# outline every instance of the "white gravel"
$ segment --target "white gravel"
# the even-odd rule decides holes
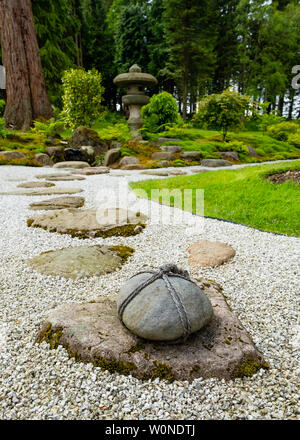
[[[0,223],[0,419],[300,419],[299,396],[299,336],[300,332],[299,311],[299,238],[288,237],[261,232],[242,226],[209,219],[204,219],[204,231],[193,235],[186,233],[184,226],[149,224],[143,233],[134,237],[84,240],[85,244],[95,243],[126,244],[136,249],[135,254],[120,271],[100,277],[77,281],[38,274],[25,264],[25,260],[48,250],[83,244],[82,240],[27,227],[25,219],[37,213],[28,210],[29,203],[42,197],[10,196],[1,195]],[[233,246],[237,254],[231,262],[217,268],[192,271],[193,276],[212,278],[222,285],[230,305],[249,332],[271,367],[267,372],[262,370],[253,377],[232,381],[199,379],[190,384],[186,382],[167,383],[163,381],[143,382],[134,378],[109,373],[98,368],[69,359],[64,349],[50,350],[47,344],[35,344],[34,340],[46,312],[52,307],[65,302],[80,302],[116,293],[127,278],[146,266],[156,267],[167,262],[174,262],[187,269],[187,247],[199,238],[223,241]],[[90,176],[79,182],[56,182],[57,187],[81,187],[87,208],[96,207],[95,200],[99,189],[112,189],[121,183],[122,188],[127,188],[127,180],[151,177],[126,172],[127,177],[113,176],[114,172],[110,175]],[[0,191],[14,191],[18,183],[8,179],[33,179],[35,175],[50,172],[47,168],[40,169],[2,166],[0,170]],[[144,213],[148,201],[139,200],[137,205]],[[163,207],[164,213],[172,208]]]

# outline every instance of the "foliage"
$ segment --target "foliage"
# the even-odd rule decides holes
[[[81,125],[87,126],[91,126],[94,121],[99,117],[102,109],[101,104],[103,89],[101,82],[101,74],[94,69],[87,71],[83,69],[72,69],[65,72],[62,80],[64,93],[63,96],[63,114],[66,124],[73,129]]]
[[[194,122],[204,122],[209,127],[220,129],[222,132],[224,142],[225,141],[228,130],[233,129],[241,128],[246,120],[250,118],[250,111],[254,111],[254,107],[250,97],[242,95],[238,92],[227,89],[223,93],[219,94],[206,95],[198,104],[198,111],[194,118]]]
[[[3,116],[6,103],[5,100],[0,99],[0,118]]]
[[[296,133],[299,128],[298,124],[294,122],[281,122],[281,123],[274,125],[269,126],[267,130],[268,134],[272,137],[278,140],[283,141],[287,141],[290,133]]]
[[[148,104],[142,107],[141,115],[144,121],[144,129],[147,131],[157,132],[163,125],[168,124],[176,123],[180,120],[180,116],[178,114],[176,100],[172,95],[167,92],[162,92],[162,93],[153,95],[150,100]]]
[[[227,142],[219,145],[218,148],[221,151],[235,151],[233,152],[248,154],[248,149],[246,145],[243,142],[235,140],[236,141]]]
[[[292,162],[283,165],[273,164],[262,165],[235,170],[224,170],[206,173],[202,173],[192,176],[182,176],[173,178],[149,180],[130,183],[133,189],[143,188],[150,198],[152,189],[181,189],[182,193],[185,189],[203,189],[205,193],[205,215],[240,223],[266,231],[300,236],[300,193],[298,185],[290,181],[279,185],[275,185],[266,179],[266,175],[271,173],[300,169],[300,165]],[[196,190],[193,195],[196,197]],[[193,202],[193,207],[197,204]]]
[[[297,131],[297,132],[288,136],[288,142],[298,148],[300,148],[300,130]]]
[[[120,122],[113,125],[103,128],[97,130],[99,137],[103,140],[109,141],[112,140],[116,140],[120,142],[124,143],[128,142],[131,138],[132,136],[129,128],[127,123],[125,122]]]
[[[44,122],[38,121],[34,121],[34,128],[31,130],[35,133],[39,133],[46,137],[47,138],[52,137],[56,137],[63,129],[64,124],[63,122],[59,120],[55,121],[55,119],[53,118],[49,120]]]

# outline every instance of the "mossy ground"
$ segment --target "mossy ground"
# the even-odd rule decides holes
[[[266,362],[257,360],[247,356],[245,358],[235,370],[234,369],[233,376],[235,378],[251,377],[255,374],[261,369],[269,369],[269,365]]]

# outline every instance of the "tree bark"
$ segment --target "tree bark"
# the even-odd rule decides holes
[[[53,113],[46,89],[34,24],[30,0],[0,0],[0,33],[3,64],[6,70],[6,85],[7,101],[4,115],[6,126],[14,129],[29,130],[33,120],[41,118],[48,119],[53,117]]]

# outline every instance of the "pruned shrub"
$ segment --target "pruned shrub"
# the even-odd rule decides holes
[[[176,100],[172,95],[167,92],[161,92],[163,93],[156,94],[152,96],[149,103],[142,108],[141,115],[144,121],[143,131],[157,132],[166,124],[170,124],[177,123],[180,119],[177,108]]]
[[[294,122],[290,122],[286,121],[287,122],[282,122],[278,124],[272,125],[267,128],[267,133],[272,137],[280,141],[287,141],[290,134],[293,133],[293,134],[297,132],[298,129],[299,131],[299,126],[298,124]]]

